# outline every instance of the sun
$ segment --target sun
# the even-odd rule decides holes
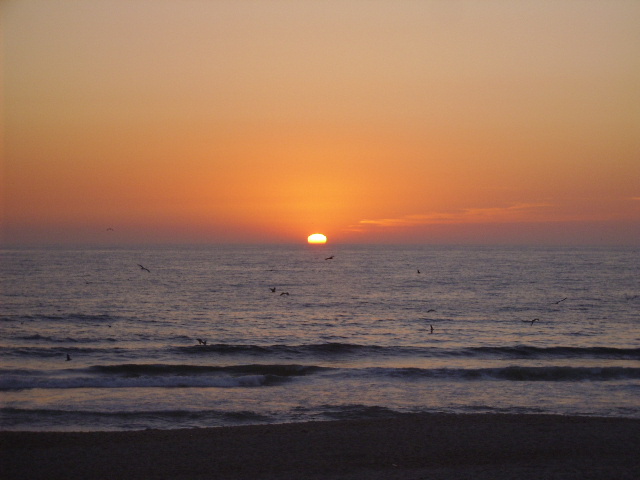
[[[319,233],[315,233],[311,235],[309,235],[307,240],[309,244],[325,244],[327,241],[327,237],[324,235]]]

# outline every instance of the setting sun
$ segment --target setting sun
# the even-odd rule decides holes
[[[316,234],[309,235],[308,238],[308,243],[311,244],[324,244],[327,242],[327,238],[324,234],[314,233]]]

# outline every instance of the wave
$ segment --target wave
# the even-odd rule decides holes
[[[108,388],[217,388],[256,387],[265,386],[277,383],[277,380],[265,375],[246,375],[237,377],[223,376],[218,377],[178,376],[146,376],[124,377],[73,377],[67,378],[45,377],[18,377],[10,376],[0,379],[0,391],[34,389],[62,389],[85,388],[95,389]]]
[[[640,368],[622,367],[575,367],[559,366],[537,367],[510,366],[499,368],[457,369],[447,369],[395,368],[391,369],[385,368],[377,368],[363,369],[363,373],[376,377],[381,376],[393,377],[405,379],[433,379],[476,380],[535,381],[588,381],[633,380],[640,379]]]
[[[474,347],[463,350],[463,352],[467,352],[472,355],[478,354],[483,355],[494,355],[504,357],[517,357],[521,358],[544,357],[578,357],[599,358],[622,359],[640,359],[640,348],[591,347],[571,347],[567,346],[545,347],[537,347],[525,345],[515,345],[517,346],[483,347]]]
[[[87,369],[69,370],[52,375],[45,371],[5,371],[0,378],[0,390],[95,388],[213,388],[258,387],[278,385],[293,381],[297,377],[322,373],[329,382],[336,382],[363,379],[374,382],[395,379],[412,382],[416,381],[445,380],[460,382],[489,381],[544,382],[573,382],[586,381],[597,382],[621,380],[640,380],[640,368],[624,367],[587,367],[547,366],[543,367],[513,366],[497,368],[415,368],[411,367],[397,368],[380,367],[358,368],[338,368],[298,365],[252,365],[214,366],[150,364],[123,364],[117,365],[94,366]]]
[[[130,355],[131,350],[125,348],[111,347],[112,346],[97,348],[89,347],[67,346],[60,346],[51,347],[26,347],[22,346],[18,347],[0,347],[0,355],[8,357],[47,358],[60,358],[64,359],[66,354],[74,355],[79,354],[107,353],[110,355],[119,355],[125,353]]]
[[[138,429],[152,425],[158,428],[178,428],[186,426],[199,426],[204,423],[211,425],[217,425],[247,423],[262,423],[271,421],[272,417],[267,415],[247,410],[175,410],[127,411],[85,411],[77,410],[5,407],[0,409],[0,417],[3,429],[24,429],[25,425],[32,429],[40,429],[41,425],[48,427],[75,425],[89,425],[91,430],[102,427],[109,429]]]
[[[567,346],[547,347],[538,347],[525,345],[505,346],[472,347],[460,349],[451,349],[435,347],[405,346],[383,346],[342,343],[323,343],[319,344],[285,345],[284,344],[264,346],[248,344],[220,344],[184,346],[176,348],[183,353],[196,355],[219,354],[269,355],[332,356],[346,355],[445,357],[466,357],[481,356],[499,358],[555,358],[576,357],[622,359],[640,359],[640,348],[590,347],[571,347]]]
[[[201,355],[218,354],[223,355],[227,354],[232,355],[236,354],[243,355],[261,356],[274,355],[325,356],[357,354],[360,355],[393,353],[399,347],[364,346],[366,345],[342,343],[323,343],[321,344],[287,345],[283,344],[265,346],[248,344],[220,344],[200,345],[177,347],[179,351],[186,354]]]
[[[244,418],[248,419],[261,418],[266,418],[265,416],[249,411],[199,410],[195,411],[187,410],[167,410],[135,411],[118,411],[114,412],[102,411],[90,411],[55,409],[33,409],[10,407],[1,407],[0,414],[28,414],[37,416],[42,415],[66,415],[91,416],[118,417],[165,416],[179,418],[190,417],[194,418],[204,416],[202,415],[229,416],[235,418]]]
[[[369,355],[383,356],[388,355],[400,355],[424,353],[430,349],[420,347],[384,346],[343,343],[321,343],[317,344],[285,345],[287,344],[265,345],[241,344],[218,344],[185,346],[177,347],[180,352],[193,355],[222,354],[261,355],[289,355],[312,356]]]
[[[181,365],[183,364],[121,364],[117,365],[102,365],[90,367],[90,370],[100,373],[113,374],[121,374],[129,376],[150,375],[201,375],[221,373],[252,375],[270,375],[286,377],[293,376],[302,376],[322,370],[326,370],[329,368],[316,366],[309,366],[293,364],[258,364],[223,366]]]
[[[402,414],[402,413],[396,410],[382,406],[357,404],[341,405],[332,405],[326,404],[320,406],[321,412],[326,418],[341,420],[348,420],[356,418],[361,419],[368,419],[396,417]]]
[[[23,371],[15,371],[5,372],[0,379],[0,390],[18,390],[38,388],[47,389],[92,388],[214,388],[259,387],[281,384],[294,377],[308,375],[328,368],[314,366],[292,365],[239,365],[218,367],[213,366],[153,364],[123,364],[119,365],[104,365],[75,370],[71,369],[64,371],[64,376],[50,375],[43,371],[27,373]]]
[[[471,358],[518,359],[590,358],[597,359],[640,360],[640,348],[592,347],[573,347],[569,346],[539,347],[527,345],[501,346],[485,346],[456,349],[431,346],[385,346],[344,343],[319,343],[295,345],[282,344],[268,345],[242,344],[221,344],[178,346],[167,346],[167,352],[190,356],[250,356],[261,360],[271,357],[286,359],[298,358],[304,359],[373,358],[414,357],[429,358]],[[22,336],[20,340],[38,342],[35,346],[22,345],[13,347],[5,346],[0,347],[0,355],[6,356],[52,358],[72,354],[89,354],[93,353],[115,355],[123,354],[129,357],[152,354],[150,350],[125,348],[118,347],[118,340],[112,337],[101,339],[76,339],[69,337],[54,338],[37,334]],[[160,353],[157,349],[153,349],[154,356]],[[48,341],[51,346],[39,343]]]
[[[86,337],[77,338],[69,337],[58,337],[35,334],[31,335],[18,336],[14,338],[19,340],[36,341],[43,341],[53,343],[91,343],[114,342],[119,341],[115,338],[111,337],[104,338]]]

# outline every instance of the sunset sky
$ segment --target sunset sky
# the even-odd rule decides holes
[[[624,1],[497,1],[325,0],[321,1],[177,0],[10,0],[1,2],[3,147],[2,192],[2,242],[6,245],[52,243],[262,243],[305,242],[310,233],[323,232],[332,243],[640,244],[640,1]]]

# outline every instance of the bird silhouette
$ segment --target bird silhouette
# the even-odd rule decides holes
[[[206,346],[207,344],[207,340],[203,340],[199,338],[197,340],[200,345],[202,345]]]
[[[558,304],[566,300],[567,300],[568,297],[566,297],[562,299],[555,302],[553,303]]]
[[[271,292],[274,293],[276,292],[276,287],[269,287]]]
[[[141,264],[137,264],[141,269],[142,270],[146,271],[150,273],[150,270],[142,265]]]
[[[523,323],[530,323],[531,326],[532,324],[533,326],[534,322],[539,321],[539,318],[535,318],[531,320],[522,320]]]
[[[325,259],[325,260],[329,260],[334,259],[334,255],[332,255],[326,258]]]
[[[69,354],[67,354],[66,357],[66,361],[71,361],[71,358]]]
[[[280,296],[287,295],[288,297],[289,293],[289,292],[282,292],[281,291]]]
[[[430,326],[430,334],[433,334],[434,332],[434,328],[431,324]]]

